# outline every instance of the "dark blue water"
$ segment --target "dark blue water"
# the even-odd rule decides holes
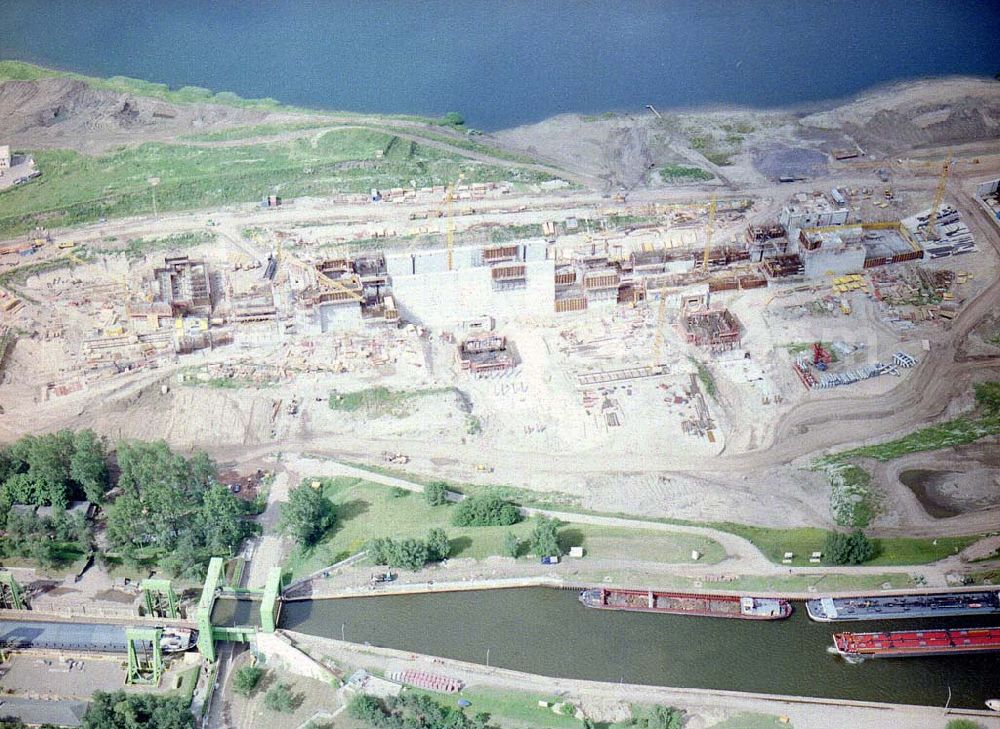
[[[102,76],[125,75],[177,85],[195,85],[306,106],[359,111],[436,115],[453,110],[463,113],[472,126],[495,130],[564,112],[641,111],[646,103],[669,108],[711,105],[786,106],[842,97],[890,81],[932,75],[967,74],[992,75],[1000,71],[1000,3],[993,0],[679,0],[655,2],[604,0],[436,0],[379,1],[329,0],[159,0],[136,2],[117,0],[0,0],[0,55]]]

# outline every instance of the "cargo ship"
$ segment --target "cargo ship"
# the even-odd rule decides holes
[[[792,611],[791,603],[785,599],[741,596],[677,593],[660,591],[608,588],[595,588],[580,592],[579,601],[587,607],[601,609],[660,613],[697,616],[762,620],[777,620],[789,617]]]
[[[983,591],[908,595],[840,598],[825,597],[806,601],[806,612],[813,621],[823,622],[894,619],[995,614],[1000,613],[1000,590],[981,590]]]
[[[1000,651],[1000,628],[971,628],[967,629],[933,629],[917,631],[902,631],[867,633],[842,632],[834,634],[833,639],[835,650],[847,659],[874,657],[906,657],[952,655]]]

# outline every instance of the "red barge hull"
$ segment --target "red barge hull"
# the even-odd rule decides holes
[[[972,628],[968,629],[933,629],[917,631],[900,631],[869,633],[856,633],[850,632],[836,633],[833,637],[834,645],[838,653],[848,658],[857,657],[904,657],[954,655],[1000,651],[1000,628]]]

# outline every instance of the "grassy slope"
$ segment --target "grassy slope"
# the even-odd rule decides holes
[[[781,563],[784,551],[795,552],[792,566],[808,566],[809,555],[814,551],[822,551],[826,539],[831,532],[827,529],[807,527],[789,529],[743,525],[731,522],[697,522],[689,520],[645,517],[623,513],[603,513],[580,508],[576,496],[556,492],[540,493],[514,487],[501,486],[490,488],[504,493],[511,499],[522,505],[555,511],[606,516],[656,523],[708,527],[735,534],[751,540],[771,562]],[[963,548],[979,539],[982,535],[969,535],[960,537],[938,538],[936,546],[933,539],[879,538],[880,555],[868,564],[881,565],[919,565],[933,562],[953,554],[956,547]],[[354,462],[353,466],[419,483],[427,483],[434,480],[414,475],[400,469],[375,466]],[[479,493],[488,488],[479,485],[448,482],[448,489],[469,494]]]
[[[42,223],[47,227],[76,224],[106,217],[153,213],[153,193],[148,181],[152,176],[161,179],[155,193],[159,210],[180,210],[254,201],[273,191],[286,196],[326,194],[333,192],[365,192],[373,187],[381,188],[408,185],[412,179],[418,186],[443,185],[464,174],[466,182],[497,180],[536,182],[549,178],[545,174],[519,169],[510,169],[473,162],[460,156],[409,142],[390,134],[364,129],[335,129],[323,135],[314,145],[306,139],[218,148],[152,143],[124,148],[93,158],[68,150],[39,151],[33,154],[44,173],[37,181],[0,194],[0,234],[14,235]]]
[[[501,553],[505,535],[512,531],[525,541],[533,528],[530,520],[510,527],[454,527],[450,522],[453,506],[430,507],[418,493],[401,494],[388,487],[354,478],[324,479],[324,494],[337,505],[338,523],[325,540],[307,553],[296,550],[285,567],[297,578],[340,560],[360,550],[368,540],[377,537],[424,538],[430,528],[443,527],[450,537],[454,556],[481,558]],[[666,534],[652,531],[571,524],[560,529],[560,539],[564,547],[583,546],[588,557],[595,559],[615,559],[627,554],[630,559],[664,563],[689,562],[692,549],[702,552],[701,562],[718,563],[726,554],[718,543],[706,538],[684,534]]]

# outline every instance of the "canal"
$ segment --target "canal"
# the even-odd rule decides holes
[[[281,628],[338,639],[483,664],[494,666],[551,676],[602,681],[943,706],[952,691],[951,706],[983,709],[983,702],[1000,694],[1000,653],[966,656],[869,660],[852,666],[831,651],[833,630],[869,631],[927,627],[976,627],[1000,624],[1000,620],[952,618],[824,624],[809,621],[803,603],[796,603],[792,617],[784,621],[752,621],[592,610],[579,605],[576,591],[545,588],[515,589],[286,602],[281,609]]]

